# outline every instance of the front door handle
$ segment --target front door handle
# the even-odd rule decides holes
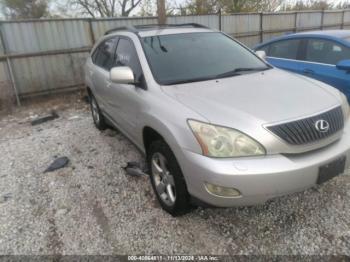
[[[304,69],[303,72],[304,74],[309,75],[314,75],[314,71],[310,69]]]
[[[106,87],[109,88],[111,87],[112,83],[108,80],[106,80],[105,83]]]

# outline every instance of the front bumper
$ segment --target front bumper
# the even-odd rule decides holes
[[[254,205],[266,202],[268,200],[275,197],[304,190],[315,185],[318,178],[319,171],[319,167],[327,164],[343,156],[346,156],[346,169],[350,168],[350,121],[348,121],[342,138],[336,142],[321,149],[306,153],[293,155],[270,155],[262,157],[255,157],[231,159],[215,159],[206,157],[186,150],[182,150],[181,167],[185,177],[189,193],[197,199],[205,203],[213,206],[224,207]],[[228,198],[216,196],[208,193],[204,185],[205,181],[206,182],[220,186],[236,188],[241,192],[241,196],[236,198]]]

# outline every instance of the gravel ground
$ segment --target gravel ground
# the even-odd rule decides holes
[[[93,127],[88,107],[74,95],[68,98],[57,98],[16,109],[12,114],[0,117],[0,254],[216,254],[287,254],[291,255],[302,254],[350,254],[350,174],[340,176],[323,185],[304,192],[276,199],[260,206],[241,208],[219,209],[197,209],[184,217],[174,218],[162,211],[154,196],[147,177],[127,177],[121,167],[128,161],[140,161],[142,157],[131,143],[116,131],[110,130],[100,132]],[[52,109],[56,109],[61,118],[33,127],[29,124],[31,119]],[[42,173],[54,159],[61,156],[70,157],[70,164],[66,168],[50,173]]]

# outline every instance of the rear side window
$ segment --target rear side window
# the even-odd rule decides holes
[[[296,40],[294,39],[292,40],[286,40],[280,41],[270,44],[269,49],[268,56],[273,57],[289,59],[293,59],[296,60],[298,56],[298,52],[300,43],[300,40]]]
[[[136,50],[133,44],[130,40],[123,38],[122,37],[119,41],[116,52],[116,66],[128,66],[133,70],[134,74],[136,80],[141,81],[142,73],[141,65],[140,64]]]
[[[321,39],[311,39],[307,41],[306,54],[306,61],[322,63],[335,65],[340,61],[346,59],[350,59],[350,49],[333,41]]]
[[[109,71],[115,64],[115,51],[117,40],[117,38],[113,38],[105,41],[99,45],[93,54],[92,57],[94,64]]]

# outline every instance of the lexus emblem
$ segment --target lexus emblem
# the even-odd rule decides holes
[[[328,122],[325,120],[322,119],[315,122],[315,127],[317,131],[324,133],[329,131],[330,126],[329,122]]]

